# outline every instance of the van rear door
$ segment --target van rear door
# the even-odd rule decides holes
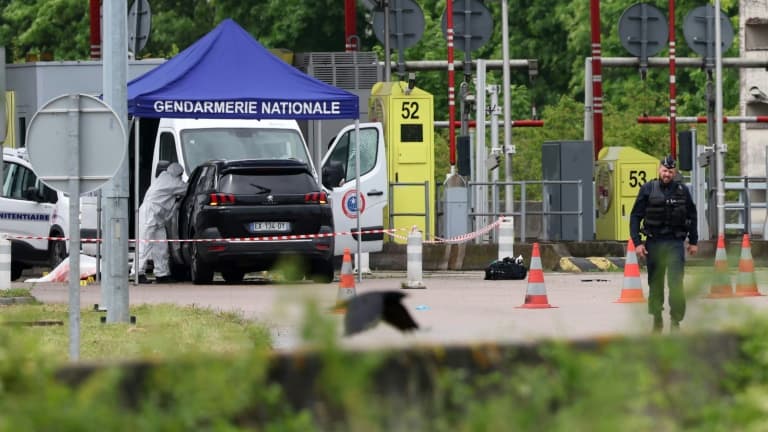
[[[383,233],[379,231],[375,233],[365,233],[383,229],[384,209],[388,201],[388,187],[385,144],[382,125],[378,123],[360,123],[360,192],[356,188],[355,126],[350,125],[341,130],[327,152],[321,164],[323,184],[330,192],[334,221],[334,229],[336,233],[354,233],[336,235],[334,255],[342,255],[345,248],[349,248],[352,253],[357,253],[357,218],[359,213],[362,236],[361,252],[379,252],[383,247]]]

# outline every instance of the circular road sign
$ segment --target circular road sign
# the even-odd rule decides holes
[[[683,30],[685,39],[689,47],[699,55],[705,58],[715,58],[714,48],[715,42],[715,9],[713,5],[706,5],[695,8],[685,16]],[[720,13],[721,33],[721,46],[723,51],[727,50],[732,44],[734,37],[734,32],[729,18],[721,9]]]
[[[647,58],[660,52],[666,45],[669,33],[667,20],[663,13],[655,6],[645,3],[637,3],[626,9],[619,20],[618,29],[621,42],[625,49],[636,57]]]
[[[489,40],[493,30],[493,19],[490,10],[482,3],[478,0],[453,0],[454,45],[459,50],[466,53],[479,49]],[[443,34],[447,39],[447,8],[442,15],[441,25]]]
[[[96,190],[112,178],[119,168],[125,156],[127,147],[127,139],[123,125],[116,113],[106,103],[95,97],[83,94],[71,94],[57,97],[46,103],[33,117],[30,123],[27,138],[28,154],[30,162],[41,180],[53,189],[66,193],[69,189],[69,181],[76,176],[79,180],[80,193],[86,193]]]
[[[389,8],[390,15],[389,26],[389,33],[390,45],[399,49],[404,49],[413,46],[419,41],[423,34],[425,27],[425,20],[423,11],[417,3],[413,0],[391,0]],[[373,12],[373,28],[375,36],[380,42],[385,43],[384,26],[385,16],[384,10],[378,9]]]

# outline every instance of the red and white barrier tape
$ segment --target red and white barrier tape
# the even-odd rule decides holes
[[[422,241],[425,244],[456,244],[466,242],[472,240],[489,232],[496,228],[502,221],[502,217],[492,223],[481,228],[475,232],[463,234],[458,236],[446,239],[435,236],[433,240]],[[407,242],[407,236],[403,236],[392,233],[387,233],[393,237]]]
[[[167,239],[163,240],[141,239],[141,243],[164,243],[168,242],[181,243],[204,242],[249,242],[266,241],[289,240],[303,240],[317,238],[324,238],[345,235],[352,235],[357,234],[357,231],[347,231],[347,232],[312,234],[266,236],[252,237],[214,238],[192,239]],[[9,234],[5,234],[5,238],[21,240],[23,239],[30,240],[51,240],[66,241],[71,239],[68,237],[26,236]],[[377,229],[375,230],[362,230],[360,234],[393,233],[397,229]],[[82,238],[80,242],[87,243],[95,243],[102,242],[104,239],[96,238]],[[135,243],[136,239],[129,239],[129,243]]]
[[[190,239],[167,239],[163,240],[141,239],[141,243],[181,243],[204,242],[208,243],[215,242],[228,242],[232,243],[243,242],[307,240],[307,239],[332,237],[346,235],[355,235],[357,231],[348,231],[344,232],[316,234],[286,235],[282,235],[250,237],[216,238]],[[454,244],[466,242],[472,240],[489,232],[497,227],[502,221],[502,217],[490,224],[485,226],[474,232],[464,234],[447,239],[436,237],[432,240],[424,241],[425,244]],[[387,234],[400,240],[407,241],[407,236],[396,235],[396,231],[411,231],[407,228],[397,228],[395,229],[386,229],[362,230],[360,234]],[[8,234],[3,234],[7,239],[28,240],[45,240],[68,241],[70,237],[27,236]],[[96,238],[82,238],[81,243],[95,243],[102,242],[104,239]],[[136,239],[129,239],[129,243],[135,243]]]

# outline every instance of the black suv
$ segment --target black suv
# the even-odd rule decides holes
[[[273,269],[277,264],[287,280],[296,280],[307,277],[319,282],[329,282],[334,278],[333,255],[334,247],[332,210],[325,193],[318,184],[307,164],[296,160],[249,160],[209,161],[196,168],[190,176],[187,193],[178,203],[168,227],[169,238],[211,241],[171,242],[172,270],[176,278],[185,277],[187,272],[195,284],[211,284],[214,271],[219,271],[226,282],[236,283],[242,281],[245,273]]]

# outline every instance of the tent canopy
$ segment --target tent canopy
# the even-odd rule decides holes
[[[280,119],[359,119],[359,96],[310,77],[274,55],[231,19],[225,19],[213,30],[167,62],[128,83],[128,113],[134,116],[148,118],[170,117],[181,118]]]

